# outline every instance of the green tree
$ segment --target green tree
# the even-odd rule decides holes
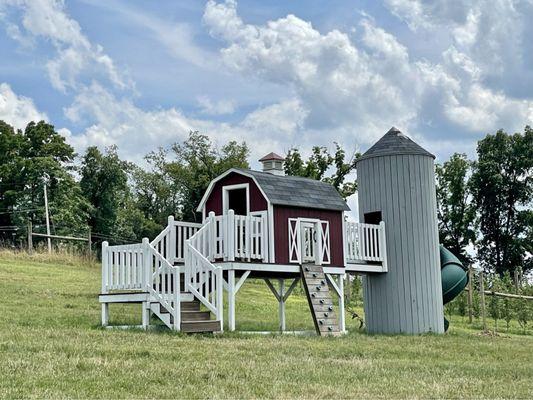
[[[165,170],[171,178],[178,193],[180,207],[178,211],[184,221],[196,221],[200,219],[196,211],[198,205],[211,180],[230,168],[249,168],[248,159],[249,149],[245,142],[239,143],[231,141],[220,148],[215,147],[208,137],[196,131],[190,133],[188,139],[182,143],[173,145],[172,149],[175,159],[165,165]]]
[[[144,158],[148,164],[148,169],[143,169],[131,163],[132,176],[134,185],[133,189],[136,206],[143,214],[145,218],[160,226],[166,225],[168,216],[173,215],[178,219],[182,219],[179,213],[180,207],[180,198],[179,187],[169,174],[166,167],[168,152],[162,149],[150,153]]]
[[[526,255],[533,253],[533,243],[531,239],[533,224],[532,207],[533,189],[533,130],[527,125],[523,134],[517,133],[511,136],[500,130],[494,135],[489,135],[479,142],[477,147],[478,159],[474,164],[474,170],[471,180],[472,194],[479,217],[479,227],[481,235],[478,247],[478,258],[482,266],[487,270],[492,270],[501,275],[508,270],[512,275],[519,267],[525,272],[532,268],[533,260]]]
[[[357,189],[357,184],[355,180],[347,182],[345,181],[349,174],[354,172],[356,160],[361,155],[355,152],[351,157],[349,161],[346,161],[346,152],[335,142],[335,152],[332,156],[326,147],[316,146],[312,147],[312,153],[308,160],[304,161],[298,148],[293,148],[289,150],[285,159],[284,168],[286,175],[307,177],[312,179],[324,181],[333,185],[344,199],[355,193]],[[334,172],[328,176],[325,174],[333,168]]]
[[[100,234],[118,236],[118,231],[124,230],[118,222],[119,210],[125,207],[126,200],[129,196],[128,179],[127,171],[129,167],[127,163],[119,159],[116,147],[112,146],[106,150],[106,154],[102,154],[97,147],[89,147],[82,159],[80,186],[83,194],[93,207],[93,211],[90,217],[90,225],[92,230]],[[134,239],[135,235],[130,238]]]
[[[436,188],[438,223],[439,227],[439,237],[440,243],[457,255],[466,266],[472,262],[471,258],[466,251],[467,246],[475,242],[475,231],[474,223],[476,214],[475,208],[472,204],[468,181],[472,163],[467,159],[465,154],[460,154],[454,153],[450,159],[443,164],[436,166],[436,178],[437,183]]]
[[[24,228],[29,218],[37,229],[45,223],[43,186],[47,184],[52,227],[55,231],[61,233],[74,233],[85,229],[90,205],[84,200],[79,187],[71,174],[74,169],[73,163],[75,156],[74,149],[65,142],[65,138],[54,130],[54,126],[43,121],[29,123],[23,131],[14,129],[4,122],[0,121],[0,197],[1,221],[3,225],[17,225]]]

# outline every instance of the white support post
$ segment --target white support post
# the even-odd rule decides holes
[[[235,270],[231,269],[232,270],[228,270],[228,321],[229,331],[235,331],[235,299],[236,295],[235,284]]]
[[[280,331],[284,332],[286,328],[285,314],[285,310],[284,285],[284,279],[279,279],[279,309]]]
[[[168,256],[168,261],[173,265],[175,261],[176,255],[176,229],[174,221],[174,216],[170,215],[168,218],[169,240],[167,252]]]
[[[386,234],[385,229],[385,225],[384,221],[381,221],[379,225],[380,225],[380,230],[381,236],[380,234],[379,252],[382,259],[382,268],[384,272],[388,271],[387,255]]]
[[[209,253],[207,258],[212,262],[215,260],[216,246],[216,227],[215,214],[212,210],[208,215],[208,221],[207,219],[208,227],[208,243]]]
[[[179,267],[175,267],[173,271],[174,282],[173,283],[174,291],[173,295],[174,299],[173,298],[174,308],[174,320],[173,322],[174,326],[174,330],[179,331],[181,330],[181,301],[180,296],[181,292],[180,281],[180,271]]]
[[[222,268],[218,268],[216,271],[217,282],[216,286],[217,294],[217,309],[218,313],[217,318],[219,319],[220,323],[220,331],[223,332],[223,273]]]
[[[102,303],[101,306],[101,322],[103,327],[104,327],[108,326],[109,318],[109,303]]]
[[[341,333],[345,333],[346,329],[345,328],[345,309],[344,286],[344,275],[339,274],[338,277],[338,287],[339,291],[338,295],[339,299],[339,326]]]
[[[142,238],[142,247],[143,261],[145,290],[150,293],[152,286],[152,263],[151,257],[152,257],[150,249],[149,238]]]
[[[107,282],[109,274],[109,270],[110,266],[109,267],[108,247],[109,245],[107,241],[103,241],[105,242],[102,242],[102,276],[102,284],[101,293],[104,294],[108,293],[107,286],[108,286],[108,282]]]
[[[230,209],[227,214],[227,222],[226,226],[227,228],[225,238],[224,238],[227,244],[226,251],[227,257],[227,261],[235,261],[235,217],[234,210]]]
[[[150,302],[142,302],[142,327],[143,329],[147,329],[149,325],[150,313]]]

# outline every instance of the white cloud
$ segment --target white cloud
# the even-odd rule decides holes
[[[200,107],[203,114],[210,115],[219,115],[232,114],[235,110],[236,105],[234,101],[228,100],[223,99],[218,101],[213,101],[209,96],[204,95],[204,96],[197,96],[197,102]]]
[[[131,99],[124,98],[120,99],[96,83],[80,91],[72,105],[65,110],[66,116],[74,122],[86,121],[95,121],[82,134],[72,134],[65,132],[71,144],[81,153],[89,144],[104,147],[113,144],[118,145],[121,155],[131,160],[139,161],[145,154],[159,146],[166,146],[186,139],[190,131],[198,130],[210,136],[215,143],[223,144],[230,140],[245,141],[252,145],[252,161],[270,151],[279,151],[284,149],[284,143],[295,133],[305,114],[305,110],[294,100],[288,100],[278,104],[261,108],[249,114],[243,121],[234,124],[213,122],[209,120],[190,118],[177,108],[150,110],[144,110],[136,106]]]
[[[53,87],[64,92],[68,89],[77,89],[80,85],[79,81],[84,74],[93,75],[100,75],[111,82],[116,87],[122,89],[129,87],[133,84],[124,73],[118,70],[113,61],[104,51],[101,45],[93,45],[83,33],[78,22],[67,15],[64,2],[59,0],[5,0],[0,6],[0,11],[4,9],[3,14],[13,7],[21,11],[21,24],[17,25],[11,22],[7,25],[10,36],[20,42],[25,44],[37,38],[42,38],[51,42],[56,51],[56,56],[47,62],[46,68]]]
[[[22,129],[31,121],[49,120],[46,114],[39,111],[31,99],[26,97],[17,95],[7,83],[0,83],[0,119],[13,126],[17,129]]]

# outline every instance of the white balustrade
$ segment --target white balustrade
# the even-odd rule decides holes
[[[367,261],[386,262],[385,224],[382,221],[379,225],[354,222],[345,222],[345,252],[347,263],[356,263],[362,261]]]

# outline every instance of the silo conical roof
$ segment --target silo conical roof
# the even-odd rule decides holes
[[[388,132],[371,147],[359,158],[358,162],[364,159],[383,156],[394,155],[420,155],[435,158],[435,156],[423,148],[401,132],[398,128],[392,127]]]

